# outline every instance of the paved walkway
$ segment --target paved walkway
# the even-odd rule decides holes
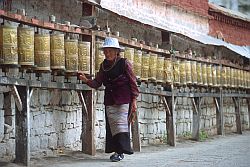
[[[100,167],[147,167],[214,167],[250,167],[250,131],[244,131],[243,135],[233,134],[225,136],[217,136],[204,142],[186,141],[178,143],[175,148],[165,145],[145,147],[142,148],[142,152],[133,154],[135,155],[125,156],[125,159],[120,162],[109,162],[109,155],[103,153],[99,153],[95,156],[89,156],[78,152],[78,153],[69,154],[58,157],[54,157],[39,159],[33,159],[31,163],[31,167]],[[13,164],[6,164],[0,163],[0,166],[13,167],[20,167],[19,165]]]

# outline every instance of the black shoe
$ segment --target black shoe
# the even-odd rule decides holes
[[[117,162],[122,160],[123,158],[124,160],[124,155],[122,154],[114,153],[114,154],[110,156],[110,160],[113,162]]]

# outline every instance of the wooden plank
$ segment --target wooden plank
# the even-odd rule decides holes
[[[11,85],[8,87],[10,87],[12,95],[13,95],[15,102],[15,103],[17,107],[18,111],[22,111],[23,108],[21,99],[19,94],[18,93],[17,89],[15,85]]]
[[[138,118],[138,114],[136,111],[136,119],[134,123],[132,125],[132,130],[131,128],[132,132],[132,136],[133,148],[134,151],[139,152],[141,151],[141,140],[140,136],[139,123]]]
[[[222,87],[220,90],[220,98],[215,98],[218,104],[218,102],[219,102],[218,106],[220,107],[216,107],[216,117],[217,133],[219,135],[225,135],[224,130],[224,120],[223,105],[223,100]]]
[[[88,121],[88,111],[86,103],[83,95],[81,91],[77,91],[78,95],[79,98],[82,105],[82,110],[83,108],[82,112]]]
[[[171,115],[171,112],[169,106],[165,97],[162,97],[163,101],[163,104],[166,110],[167,114],[167,115]]]
[[[238,98],[233,98],[233,99],[235,106],[236,121],[236,125],[237,131],[238,134],[242,134],[242,126],[241,122],[240,109],[240,99]]]
[[[194,109],[195,109],[193,113],[193,119],[192,128],[193,126],[192,134],[192,138],[195,140],[199,141],[199,137],[200,125],[200,109],[201,103],[200,105],[201,98],[197,97],[196,98],[192,98],[192,101]]]
[[[16,112],[16,123],[15,127],[16,131],[15,142],[16,147],[15,152],[16,157],[15,162],[17,163],[21,163],[27,166],[30,166],[30,100],[29,87],[19,86],[17,86],[17,89],[20,95],[21,100],[23,105],[23,109],[22,112]]]

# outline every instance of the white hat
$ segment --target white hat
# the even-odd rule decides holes
[[[105,39],[103,46],[99,49],[110,48],[115,48],[120,50],[121,51],[125,50],[119,46],[119,43],[117,38],[108,37],[106,38]]]

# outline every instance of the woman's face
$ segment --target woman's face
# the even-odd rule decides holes
[[[104,48],[104,50],[105,58],[110,61],[114,61],[118,53],[118,49],[112,48]]]

